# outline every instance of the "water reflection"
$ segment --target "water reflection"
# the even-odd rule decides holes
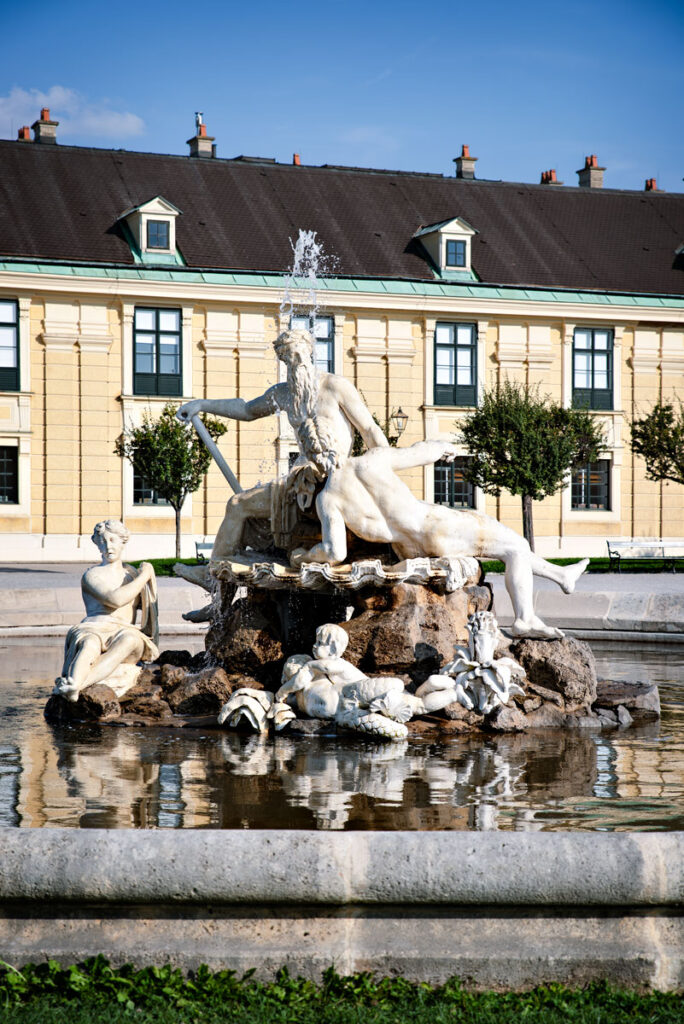
[[[276,828],[457,830],[684,829],[684,651],[665,658],[660,648],[650,662],[614,664],[620,653],[609,652],[614,677],[658,679],[664,706],[663,722],[630,730],[598,733],[581,730],[482,737],[457,737],[441,744],[420,739],[379,746],[363,740],[280,735],[275,740],[217,731],[47,726],[41,715],[47,687],[42,679],[2,681],[4,711],[0,714],[0,825],[129,828]]]

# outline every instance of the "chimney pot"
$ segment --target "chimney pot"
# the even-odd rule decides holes
[[[469,145],[463,144],[461,154],[459,157],[453,159],[456,166],[456,177],[462,179],[475,179],[474,166],[478,158],[471,156]]]
[[[646,179],[645,184],[645,191],[657,191],[656,184],[656,179],[651,177],[650,179]]]
[[[293,165],[297,166],[301,166],[300,154],[298,153],[294,153],[293,156]]]
[[[49,108],[43,107],[40,113],[40,121],[50,121],[50,113]]]
[[[30,129],[28,125],[25,125],[18,129],[18,140],[30,142],[31,141],[30,134]]]

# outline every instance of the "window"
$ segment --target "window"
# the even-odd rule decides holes
[[[291,318],[291,328],[309,330],[315,337],[315,353],[314,358],[316,367],[327,372],[334,373],[334,318],[327,316],[313,318],[313,317],[297,315]]]
[[[466,268],[466,241],[446,240],[446,267]]]
[[[458,457],[452,462],[437,462],[434,467],[434,503],[457,508],[475,508],[475,486],[464,478],[464,470],[470,460],[468,457]]]
[[[18,471],[18,448],[14,446],[8,446],[2,445],[0,449],[0,504],[19,504]]]
[[[181,364],[181,331],[180,310],[172,310],[135,308],[134,321],[134,394],[177,396],[182,395]]]
[[[144,505],[167,506],[170,504],[166,500],[160,497],[155,487],[148,482],[146,478],[137,473],[134,468],[133,479],[133,505]]]
[[[19,379],[18,311],[18,303],[14,300],[0,299],[0,390],[18,391],[20,386]]]
[[[169,239],[169,221],[147,220],[147,249],[159,249],[168,250],[170,246]]]
[[[477,405],[477,390],[476,329],[474,324],[437,323],[435,331],[435,366],[434,401],[436,405],[473,406]]]
[[[613,408],[613,332],[605,329],[576,328],[574,333],[573,348],[573,407],[577,408],[582,407],[599,410]]]
[[[575,470],[572,475],[571,490],[571,509],[576,510],[587,510],[610,511],[611,507],[610,496],[610,460],[600,460]]]

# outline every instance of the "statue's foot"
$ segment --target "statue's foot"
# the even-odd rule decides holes
[[[80,691],[72,678],[62,676],[55,679],[55,685],[52,691],[53,695],[58,695],[74,703],[78,701]]]
[[[510,628],[511,634],[515,637],[535,639],[558,639],[563,638],[565,634],[559,629],[546,625],[538,616],[531,616],[529,620],[516,619]]]
[[[197,623],[207,622],[212,620],[212,615],[213,605],[210,603],[199,609],[196,609],[182,614],[182,618],[188,622]]]
[[[191,566],[180,563],[175,563],[173,569],[176,576],[194,584],[211,593],[212,589],[212,578],[210,575],[208,564]]]
[[[560,586],[564,593],[569,594],[574,592],[576,583],[579,578],[584,572],[589,564],[589,558],[585,558],[579,562],[565,567],[565,582]]]
[[[309,550],[302,547],[299,547],[292,550],[290,554],[290,564],[292,568],[300,568],[303,563],[308,559],[309,554]]]

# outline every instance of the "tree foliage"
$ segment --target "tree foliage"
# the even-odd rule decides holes
[[[549,396],[540,396],[539,389],[506,380],[498,387],[485,392],[481,404],[462,426],[459,440],[468,450],[472,458],[469,466],[464,472],[467,478],[488,493],[499,495],[503,489],[522,498],[524,535],[534,548],[531,502],[553,494],[566,484],[573,469],[597,459],[606,442],[603,431],[595,417],[586,409],[567,409],[551,400]]]
[[[631,426],[631,442],[633,451],[645,459],[647,479],[658,481],[664,480],[684,484],[684,405],[680,398],[678,411],[672,404],[657,403],[649,414],[641,419],[634,420]]]
[[[127,429],[117,440],[115,448],[117,454],[131,462],[136,472],[155,488],[161,498],[172,506],[176,515],[176,557],[180,559],[180,545],[181,527],[180,510],[187,496],[199,488],[212,460],[211,455],[190,424],[183,423],[176,418],[177,407],[170,402],[164,408],[159,418],[154,420],[146,413],[141,425]],[[211,437],[216,441],[228,428],[222,421],[201,417]]]

